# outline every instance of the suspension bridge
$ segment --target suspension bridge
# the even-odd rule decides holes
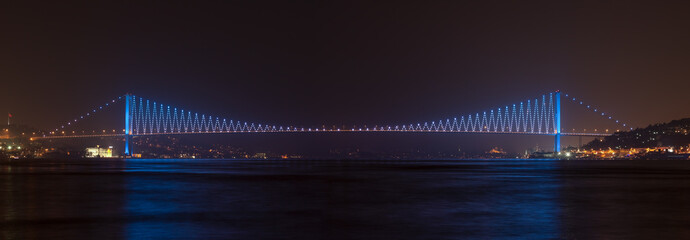
[[[627,130],[633,130],[627,124],[615,119],[611,115],[583,102],[579,99],[559,91],[555,91],[538,97],[517,103],[457,117],[424,122],[395,125],[386,125],[369,128],[309,128],[264,124],[253,122],[243,122],[195,112],[171,106],[130,94],[120,96],[63,124],[51,131],[39,136],[30,138],[34,140],[63,138],[102,137],[125,137],[125,155],[129,156],[133,154],[132,138],[137,136],[196,134],[251,133],[294,133],[327,132],[331,133],[344,132],[400,132],[455,133],[512,134],[537,135],[545,135],[554,136],[554,152],[561,152],[561,136],[609,136],[609,133],[575,132],[563,132],[561,120],[561,101],[568,100],[587,109]],[[74,135],[65,135],[64,130],[71,127],[101,111],[116,104],[125,104],[123,132]]]

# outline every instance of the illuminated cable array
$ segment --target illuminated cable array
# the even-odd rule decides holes
[[[587,104],[581,100],[575,97],[573,97],[568,94],[563,93],[566,99],[570,100],[575,103],[584,107],[585,107],[591,111],[609,120],[613,121],[620,126],[621,126],[625,129],[633,130],[634,128],[629,126],[628,124],[621,121],[615,118],[609,113],[602,112],[597,108],[591,105]]]
[[[285,128],[280,126],[250,123],[224,119],[183,110],[138,97],[132,95],[130,106],[131,127],[133,135],[172,133],[205,133],[228,132],[254,132],[297,131],[304,131],[304,129],[290,128]]]
[[[470,132],[503,133],[546,134],[556,134],[555,102],[554,93],[549,93],[537,98],[506,106],[456,118],[413,124],[367,128],[342,129],[342,131],[361,131],[434,132]],[[129,106],[129,122],[132,135],[204,133],[247,132],[308,132],[341,131],[341,129],[300,128],[251,123],[225,119],[183,110],[131,95]],[[84,119],[92,116],[96,113],[126,98],[124,95],[103,104],[55,129],[55,132],[73,125]],[[567,94],[561,93],[565,98],[575,102],[624,127],[628,127],[628,125],[597,109]]]
[[[442,132],[481,132],[514,133],[555,134],[555,109],[553,92],[549,94],[541,96],[541,99],[528,100],[524,102],[486,111],[457,118],[414,124],[381,127],[375,130],[402,131],[419,131]]]
[[[450,119],[408,125],[379,127],[370,129],[353,128],[349,131],[415,131],[438,132],[489,132],[512,133],[555,134],[555,109],[553,93],[546,95],[542,95],[540,99],[529,100],[511,106],[507,106],[486,112]],[[141,98],[133,96],[130,105],[131,127],[133,135],[150,134],[179,133],[205,133],[228,132],[305,132],[328,131],[340,131],[340,129],[310,129],[278,126],[234,121],[183,110]]]
[[[55,128],[53,133],[57,133],[59,131],[67,128],[76,124],[80,121],[88,118],[92,116],[98,112],[108,108],[109,107],[113,105],[118,101],[123,99],[123,95],[118,97],[101,105],[97,107],[96,107],[90,111],[85,113],[74,119],[67,122],[59,127]]]

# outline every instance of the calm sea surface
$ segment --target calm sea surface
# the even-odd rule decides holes
[[[131,160],[70,161],[42,160],[0,162],[0,239],[562,239],[690,239],[690,161],[565,161],[549,160],[355,161],[184,160]]]

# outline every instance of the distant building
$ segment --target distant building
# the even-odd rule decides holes
[[[96,147],[88,148],[86,148],[85,158],[108,158],[117,157],[117,155],[113,155],[113,148],[114,147],[110,146],[107,148],[101,148],[101,147],[97,145]]]
[[[487,151],[484,157],[487,158],[506,158],[507,154],[504,150],[498,147],[495,147],[488,151]]]

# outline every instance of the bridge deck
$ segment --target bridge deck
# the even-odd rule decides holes
[[[145,136],[168,135],[182,135],[205,134],[226,134],[261,133],[326,133],[349,132],[358,132],[356,133],[373,132],[420,133],[460,133],[483,134],[502,134],[525,135],[555,136],[555,134],[547,133],[521,132],[505,132],[483,131],[444,131],[426,130],[422,131],[416,130],[354,130],[346,129],[348,130],[300,130],[292,131],[294,130],[270,131],[231,131],[187,132],[167,132],[138,134],[132,134],[132,136]],[[124,137],[126,134],[97,134],[93,135],[48,135],[35,137],[31,137],[30,140],[51,139],[74,138],[105,137]],[[561,136],[576,136],[599,137],[611,136],[613,134],[605,133],[561,133]]]

